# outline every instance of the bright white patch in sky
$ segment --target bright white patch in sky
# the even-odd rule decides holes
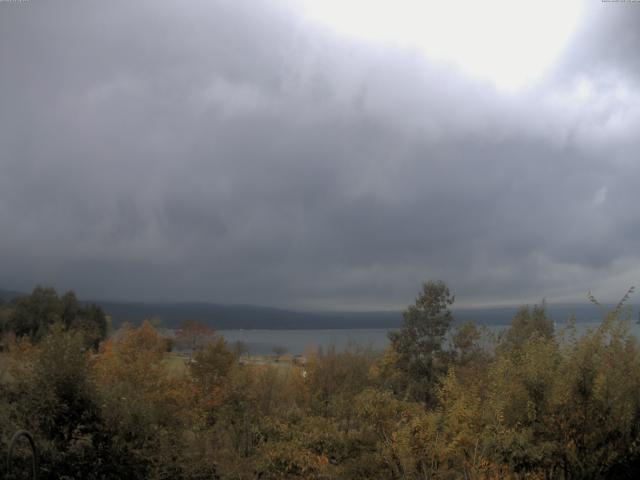
[[[594,196],[593,203],[596,206],[602,205],[606,200],[607,194],[607,186],[603,186],[597,190]]]
[[[581,0],[534,0],[528,1],[494,0],[303,0],[307,14],[312,20],[320,22],[341,33],[369,40],[420,48],[430,58],[452,64],[470,74],[493,81],[499,88],[510,90],[518,89],[542,77],[563,49],[579,22],[582,12]]]
[[[575,96],[577,100],[582,101],[588,101],[593,97],[594,93],[594,89],[593,82],[586,78],[580,78],[576,83],[575,92]]]

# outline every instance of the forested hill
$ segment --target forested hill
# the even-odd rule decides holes
[[[246,305],[227,305],[208,303],[161,303],[94,301],[85,303],[95,303],[101,306],[112,319],[116,326],[126,322],[138,325],[145,319],[153,318],[159,320],[163,326],[171,328],[179,325],[183,320],[192,320],[204,323],[216,329],[324,329],[395,328],[403,324],[401,311],[343,312],[299,311],[267,307]],[[479,324],[492,325],[505,325],[510,323],[518,307],[508,307],[477,308],[471,309],[453,309],[455,323],[461,323],[472,320]],[[598,308],[586,302],[584,304],[562,305],[547,305],[548,317],[559,323],[566,321],[571,315],[575,314],[579,322],[591,322],[601,319],[602,315]],[[0,289],[0,299],[8,300],[23,294]]]
[[[25,295],[25,294],[20,292],[0,289],[0,301],[8,301],[14,298]]]
[[[227,305],[204,303],[139,303],[95,302],[101,306],[112,318],[115,325],[125,322],[139,324],[143,319],[154,318],[160,320],[162,326],[175,327],[185,320],[194,320],[208,325],[216,329],[328,329],[351,328],[392,328],[401,324],[402,316],[400,312],[306,312],[250,305]]]

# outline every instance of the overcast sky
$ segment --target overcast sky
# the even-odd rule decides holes
[[[82,299],[193,300],[303,308],[398,308],[412,302],[423,280],[443,279],[451,286],[460,305],[555,301],[584,301],[588,289],[604,300],[620,298],[630,285],[640,285],[640,3],[585,1],[550,60],[518,86],[504,85],[489,67],[478,70],[391,34],[374,38],[318,18],[301,2],[279,0],[177,1],[0,1],[0,289],[28,290],[38,283],[75,290]],[[464,48],[482,40],[482,31],[466,38],[451,15],[446,20]],[[534,43],[549,41],[545,16],[536,19]],[[500,68],[528,68],[521,58],[499,57]],[[506,36],[494,45],[497,51],[518,44]],[[487,35],[496,27],[485,18]]]

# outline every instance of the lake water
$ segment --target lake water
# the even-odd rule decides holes
[[[353,344],[362,347],[369,347],[375,350],[384,350],[389,343],[387,335],[390,329],[319,329],[317,330],[220,330],[216,332],[224,337],[231,346],[237,341],[241,341],[246,344],[249,354],[258,355],[273,354],[274,347],[284,347],[288,353],[295,355],[307,353],[321,347],[325,350],[333,345],[339,352]],[[577,332],[584,332],[588,329],[596,327],[599,323],[577,323]],[[630,326],[633,334],[640,338],[640,326],[633,322]],[[486,328],[493,332],[498,332],[507,327],[503,325],[493,325]],[[563,324],[558,324],[557,329],[563,328]]]
[[[383,350],[388,344],[387,329],[324,329],[320,330],[220,330],[216,332],[224,337],[231,346],[237,341],[241,341],[245,343],[250,353],[254,355],[273,354],[274,347],[285,347],[288,353],[296,355],[316,350],[318,347],[327,348],[334,345],[337,350],[343,350],[352,343],[362,347],[370,347],[376,350]]]

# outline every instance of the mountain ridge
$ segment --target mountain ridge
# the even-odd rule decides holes
[[[402,325],[402,311],[309,311],[245,304],[224,304],[204,302],[141,302],[89,300],[80,302],[84,304],[94,303],[102,307],[111,317],[116,328],[124,323],[139,324],[146,319],[155,319],[161,325],[168,328],[177,328],[184,320],[193,320],[206,324],[215,329],[267,329],[271,330],[286,329],[354,329],[397,328]],[[454,322],[458,324],[473,320],[478,324],[489,325],[508,325],[519,307],[515,306],[496,306],[498,307],[453,308]],[[547,315],[559,324],[565,322],[571,315],[575,315],[578,322],[594,322],[602,318],[602,312],[595,306],[589,303],[581,304],[565,304],[547,304]],[[0,298],[6,301],[26,294],[9,290],[0,290]],[[602,305],[606,309],[613,305]]]

